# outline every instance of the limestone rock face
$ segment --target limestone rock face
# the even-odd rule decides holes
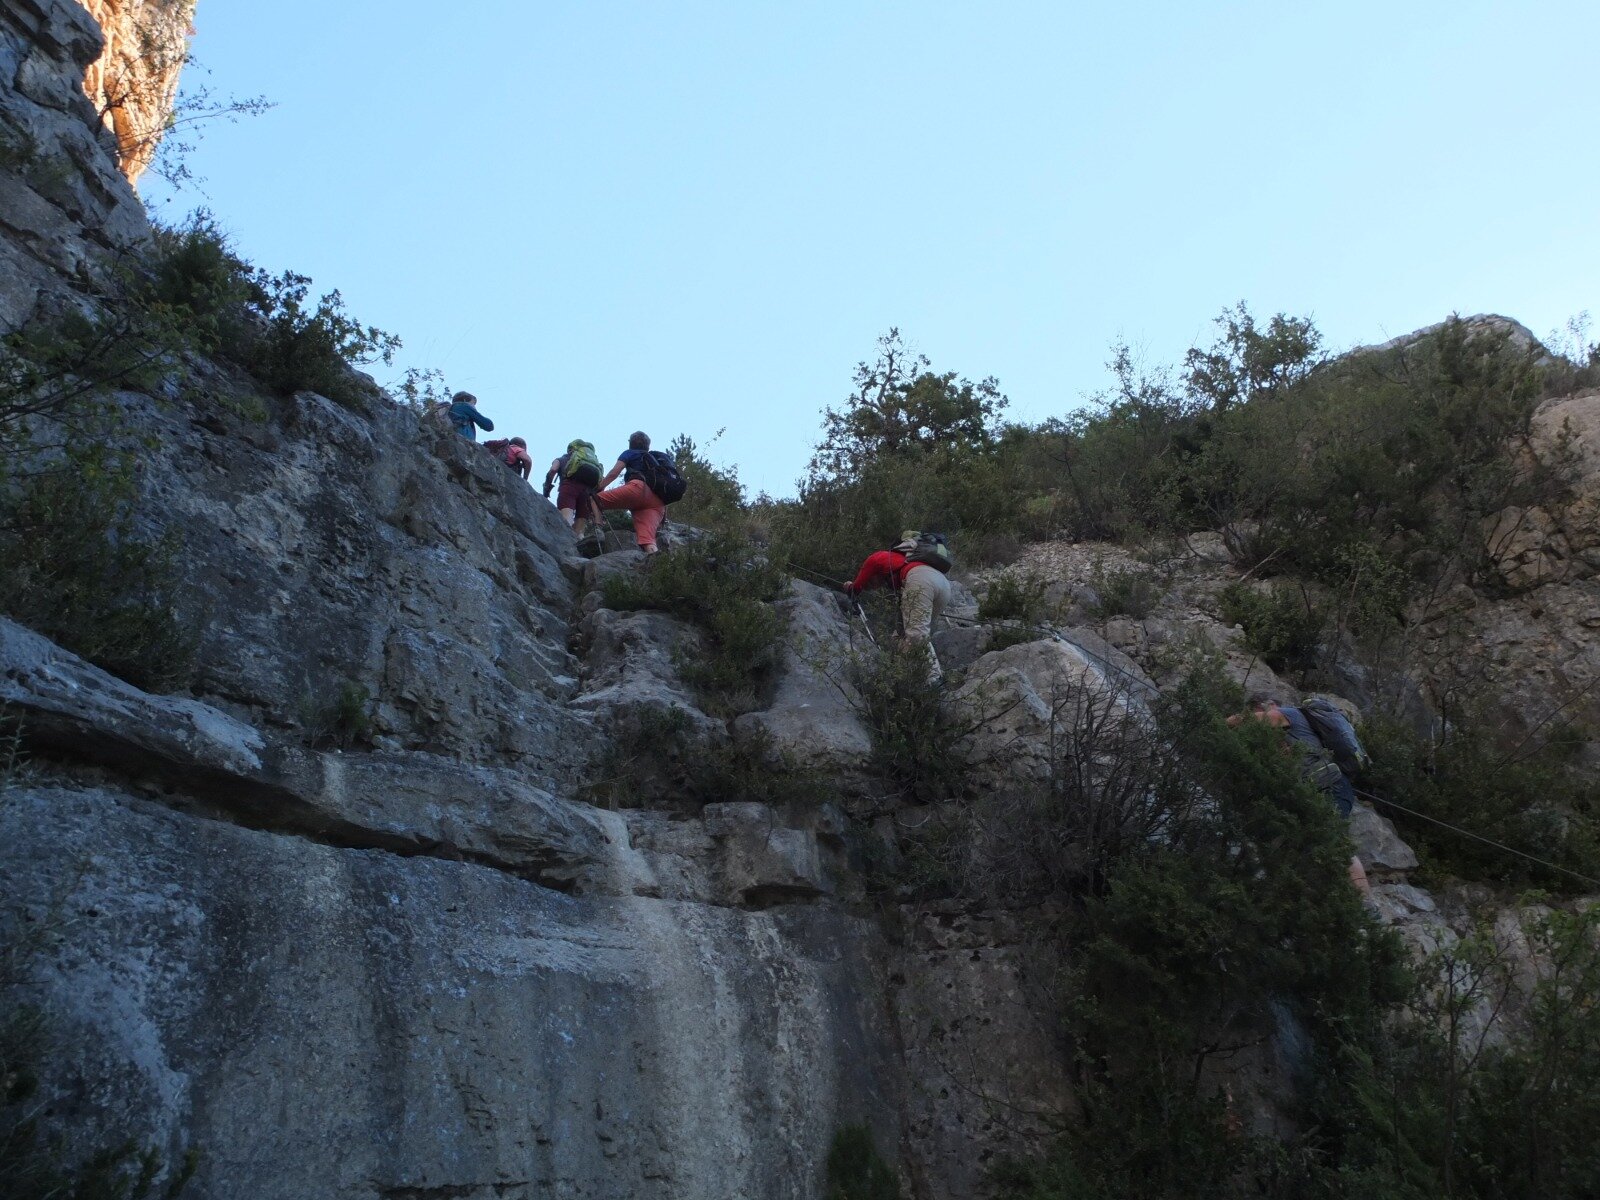
[[[104,271],[103,257],[148,238],[149,226],[142,207],[116,165],[114,145],[82,87],[84,69],[101,53],[102,35],[86,11],[72,0],[10,0],[0,8],[0,223],[0,331],[14,329],[32,316],[46,294],[90,283]]]
[[[1550,582],[1569,582],[1589,578],[1600,572],[1600,389],[1545,401],[1534,413],[1527,455],[1539,465],[1560,471],[1570,479],[1573,492],[1567,502],[1557,507],[1509,507],[1485,523],[1486,549],[1505,584],[1521,592]]]
[[[874,928],[835,909],[785,906],[758,912],[629,897],[572,898],[477,865],[340,848],[179,814],[115,788],[28,787],[8,796],[0,872],[37,920],[75,877],[56,916],[72,935],[38,972],[35,995],[51,1005],[77,1078],[96,1081],[56,1098],[58,1116],[139,1136],[176,1159],[191,1145],[205,1148],[189,1193],[206,1200],[249,1194],[267,1200],[469,1195],[700,1199],[707,1196],[816,1197],[830,1138],[841,1119],[873,1121],[881,1144],[894,1145],[891,1047],[874,1004],[881,957]]]
[[[1028,1156],[1050,1140],[1052,1126],[1074,1113],[1074,1101],[1061,1065],[1068,1050],[1060,1019],[1060,982],[1066,965],[1059,947],[1042,934],[1039,913],[928,911],[909,906],[902,912],[908,929],[904,945],[898,951],[891,998],[901,1035],[907,1070],[903,1127],[914,1196],[983,1197],[991,1163]],[[1008,1103],[1010,1096],[1030,1097],[1022,1109]]]
[[[1088,709],[1095,708],[1120,717],[1131,703],[1128,689],[1080,646],[1055,638],[1025,643],[983,655],[970,668],[962,685],[949,699],[959,728],[968,730],[960,750],[974,772],[996,784],[1006,780],[1044,780],[1054,767],[1053,756],[1064,754],[1067,733]]]
[[[311,724],[348,687],[371,696],[373,733],[379,748],[449,754],[469,763],[514,765],[547,782],[569,772],[584,750],[569,702],[578,687],[576,661],[567,649],[579,562],[556,510],[472,442],[427,428],[375,391],[367,410],[359,413],[307,392],[282,401],[264,397],[265,416],[239,415],[196,391],[173,403],[126,396],[128,419],[155,439],[146,459],[144,513],[152,533],[173,533],[184,547],[177,561],[187,584],[179,606],[199,640],[194,689],[248,720],[281,725]]]
[[[871,754],[871,737],[852,705],[854,691],[849,682],[850,657],[866,648],[851,639],[859,636],[839,609],[835,594],[811,584],[792,580],[788,597],[779,602],[789,621],[789,634],[772,703],[762,711],[739,717],[734,726],[743,732],[758,728],[768,735],[775,752],[797,766],[848,775],[862,770]]]
[[[180,74],[187,57],[187,44],[196,0],[82,0],[104,35],[104,49],[85,72],[83,88],[117,142],[119,165],[131,184],[135,184],[153,159],[176,100]]]
[[[1070,965],[1045,913],[1011,911],[982,896],[903,905],[885,921],[863,904],[878,832],[927,818],[854,789],[872,749],[841,670],[855,632],[827,592],[797,583],[781,602],[793,634],[767,706],[730,722],[702,710],[680,667],[704,644],[696,628],[662,613],[607,611],[594,587],[639,563],[631,549],[584,563],[554,509],[474,444],[428,427],[369,385],[345,406],[313,394],[261,397],[232,369],[199,361],[163,395],[118,397],[140,447],[142,532],[175,538],[181,614],[198,647],[186,695],[152,696],[13,623],[0,622],[0,707],[20,719],[29,763],[0,799],[0,944],[30,929],[29,997],[52,1015],[63,1048],[44,1083],[51,1112],[70,1132],[150,1142],[170,1161],[202,1148],[194,1198],[403,1200],[474,1197],[676,1200],[819,1197],[829,1140],[839,1126],[864,1120],[922,1200],[981,1196],[988,1164],[1039,1149],[1072,1105],[1056,992]],[[81,81],[103,44],[91,18],[69,0],[11,0],[0,8],[0,135],[27,152],[0,157],[0,324],[93,292],[97,257],[138,242],[148,227]],[[1214,613],[1227,555],[1207,547],[1147,618],[1117,617],[998,651],[964,632],[949,703],[985,718],[963,748],[994,785],[1051,771],[1074,705],[1088,700],[1135,722],[1147,695],[1179,672],[1192,634],[1252,686],[1258,671]],[[770,805],[746,794],[609,811],[583,801],[598,752],[620,750],[667,709],[682,713],[700,745],[762,733],[780,757],[820,772],[832,794]],[[1481,618],[1503,632],[1508,673],[1551,631],[1551,671],[1582,671],[1584,578],[1537,586]],[[1404,881],[1415,856],[1370,812],[1352,826],[1390,918],[1419,946],[1457,935],[1453,909]],[[319,730],[330,703],[355,695],[371,727],[338,751]],[[100,2],[113,21],[176,20],[183,4]],[[1264,1057],[1237,1091],[1260,1105],[1287,1071]],[[1101,552],[1072,546],[1075,596]],[[976,616],[972,594],[959,590],[951,615]]]

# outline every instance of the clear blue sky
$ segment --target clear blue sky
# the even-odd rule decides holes
[[[1107,343],[1125,336],[1156,362],[1177,359],[1225,304],[1314,316],[1335,348],[1381,340],[1456,312],[1503,311],[1543,334],[1600,301],[1600,166],[1594,62],[1600,7],[1591,0],[1062,3],[661,2],[199,0],[194,48],[217,90],[274,98],[275,111],[209,134],[192,161],[207,183],[158,211],[208,203],[250,259],[340,288],[354,314],[404,337],[403,365],[436,366],[542,458],[581,434],[611,455],[636,426],[657,439],[728,431],[712,452],[755,488],[790,493],[818,431],[820,409],[847,394],[852,367],[893,324],[942,369],[998,377],[1020,420],[1063,413],[1103,384]]]

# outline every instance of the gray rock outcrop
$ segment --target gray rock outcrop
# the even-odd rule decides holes
[[[1094,710],[1111,719],[1126,719],[1136,701],[1128,687],[1084,649],[1062,638],[1054,637],[987,653],[976,661],[948,702],[963,736],[960,752],[972,771],[995,786],[1007,781],[1047,779],[1068,751],[1067,741],[1085,713]]]
[[[83,89],[84,70],[100,55],[104,40],[96,23],[80,5],[62,0],[10,0],[0,8],[0,162],[0,286],[0,331],[16,329],[37,311],[41,298],[104,278],[108,254],[113,256],[149,237],[149,221],[126,179],[117,169],[113,136],[103,128]]]
[[[789,630],[773,699],[763,710],[739,717],[734,728],[745,733],[761,730],[780,759],[803,769],[834,772],[843,782],[863,769],[872,751],[871,737],[855,708],[856,696],[849,677],[853,656],[865,651],[838,606],[835,593],[795,579],[779,607],[786,617]]]

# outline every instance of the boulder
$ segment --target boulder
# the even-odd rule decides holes
[[[994,636],[994,629],[987,625],[952,625],[934,632],[931,639],[942,668],[947,673],[958,673],[966,670],[988,650]]]
[[[706,806],[702,814],[703,825],[720,850],[720,874],[728,894],[744,907],[763,907],[775,903],[814,899],[832,892],[822,864],[815,833],[784,827],[766,805],[747,802],[728,802]]]
[[[1126,684],[1104,670],[1087,652],[1063,639],[1052,639],[1026,643],[983,655],[970,668],[963,682],[947,701],[957,727],[966,731],[958,749],[977,777],[994,786],[1024,780],[1044,780],[1056,768],[1055,757],[1064,753],[1065,733],[1074,727],[1088,705],[1119,717],[1133,714],[1141,703]]]
[[[697,819],[643,808],[621,813],[629,862],[618,877],[630,895],[752,909],[818,900],[832,894],[834,889],[815,832],[787,827],[769,806],[751,802],[730,802],[707,805]]]
[[[1352,810],[1348,826],[1351,839],[1369,877],[1376,880],[1403,874],[1415,868],[1419,861],[1412,848],[1400,838],[1391,822],[1366,804],[1358,802]]]
[[[627,577],[649,568],[649,558],[634,545],[628,544],[612,548],[609,542],[606,551],[587,561],[584,568],[584,586],[593,589],[603,588],[606,580],[615,577]],[[608,539],[618,535],[607,533]]]
[[[836,594],[806,582],[791,580],[788,595],[778,603],[788,622],[787,638],[771,703],[763,710],[739,716],[734,723],[735,732],[764,734],[773,752],[775,763],[854,776],[864,768],[872,752],[871,736],[855,709],[856,693],[849,679],[852,656],[862,648],[856,643],[860,635],[839,606]]]
[[[949,578],[950,595],[945,612],[952,619],[971,622],[978,619],[979,600],[971,588],[959,579]]]
[[[692,688],[682,677],[680,664],[695,657],[703,645],[703,634],[691,624],[669,614],[648,610],[622,612],[601,608],[584,618],[578,631],[586,649],[580,689],[570,703],[573,710],[592,715],[602,728],[626,734],[638,732],[639,721],[666,718],[681,722],[692,737],[720,740],[727,736],[725,723],[702,712]]]

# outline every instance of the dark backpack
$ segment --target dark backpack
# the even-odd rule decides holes
[[[924,533],[916,531],[909,531],[902,536],[902,541],[912,541],[916,543],[915,549],[906,554],[906,562],[931,566],[943,573],[948,574],[953,565],[953,559],[944,535],[937,533]]]
[[[686,493],[687,485],[670,456],[660,451],[648,451],[642,455],[639,471],[640,476],[655,495],[666,505],[680,500]]]
[[[1341,770],[1347,775],[1356,775],[1370,768],[1370,757],[1362,745],[1352,725],[1339,708],[1325,698],[1313,697],[1298,706],[1314,733],[1331,754]]]

